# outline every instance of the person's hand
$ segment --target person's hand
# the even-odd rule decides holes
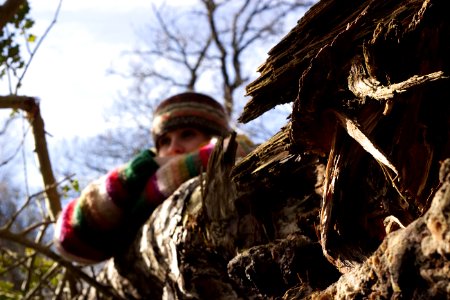
[[[171,160],[177,157],[178,157],[178,155],[176,156],[159,157],[158,156],[154,157],[155,162],[161,167],[168,163]]]

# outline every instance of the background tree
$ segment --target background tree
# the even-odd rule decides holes
[[[130,67],[128,71],[112,69],[110,73],[131,81],[130,88],[125,93],[121,93],[105,117],[111,125],[111,130],[94,138],[77,141],[69,154],[71,165],[62,168],[66,170],[74,169],[73,163],[83,167],[80,172],[91,178],[103,173],[111,167],[127,160],[139,150],[152,145],[149,131],[153,109],[158,103],[169,95],[188,90],[203,92],[211,95],[223,103],[233,123],[244,104],[244,86],[257,75],[256,68],[263,60],[271,45],[282,37],[315,1],[248,0],[230,1],[201,0],[191,6],[175,7],[165,5],[154,7],[153,16],[147,27],[139,32],[140,43],[135,50],[125,53],[124,58],[130,60]],[[258,120],[242,129],[258,142],[266,139],[282,125],[287,114],[283,109],[274,111],[271,115]],[[273,119],[279,119],[280,123],[275,123]]]
[[[0,7],[0,78],[7,88],[7,92],[0,96],[1,121],[0,130],[1,157],[0,168],[0,299],[28,299],[33,298],[48,299],[56,295],[62,295],[66,280],[61,280],[62,270],[59,257],[50,250],[51,224],[60,208],[60,198],[57,189],[58,184],[54,178],[46,143],[46,137],[43,120],[41,116],[37,99],[18,95],[22,81],[34,55],[46,34],[39,39],[36,44],[31,45],[37,38],[29,32],[34,22],[30,19],[28,2],[23,0],[7,0]],[[40,178],[29,178],[28,160],[35,154],[37,158],[43,183],[39,191],[33,192],[30,188],[29,181]],[[48,28],[47,33],[55,22],[59,6],[54,21]]]

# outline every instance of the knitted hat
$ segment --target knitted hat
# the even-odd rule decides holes
[[[152,134],[156,147],[159,138],[166,133],[173,130],[186,127],[190,127],[198,129],[208,134],[220,136],[226,136],[230,131],[228,123],[228,119],[222,106],[212,98],[203,94],[192,92],[186,92],[171,97],[163,101],[155,110],[152,127]]]

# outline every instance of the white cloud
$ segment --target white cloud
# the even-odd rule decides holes
[[[77,12],[88,11],[101,11],[105,13],[124,12],[130,12],[141,9],[145,9],[154,5],[158,6],[164,4],[172,6],[188,6],[200,2],[197,0],[123,0],[121,1],[101,0],[83,1],[77,0],[62,0],[62,6],[65,11]],[[32,5],[33,10],[37,12],[51,12],[56,8],[60,1],[58,0],[30,0],[30,5]]]
[[[106,126],[102,118],[104,109],[111,103],[118,91],[126,88],[125,83],[122,79],[105,75],[113,61],[118,61],[123,51],[132,49],[136,36],[135,30],[136,26],[143,26],[148,20],[151,15],[151,4],[147,1],[108,1],[104,0],[82,1],[67,0],[63,2],[57,22],[43,42],[34,59],[24,79],[21,94],[39,97],[41,101],[41,109],[46,125],[46,129],[55,137],[83,136],[96,134]],[[32,30],[35,35],[41,37],[53,19],[59,0],[32,0],[31,5],[31,14],[36,23]]]

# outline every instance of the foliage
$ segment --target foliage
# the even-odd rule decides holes
[[[48,237],[45,233],[48,226],[47,222],[42,223],[38,214],[41,198],[37,195],[26,200],[22,206],[18,207],[19,201],[23,196],[21,191],[9,182],[7,178],[0,178],[1,203],[0,213],[0,299],[23,299],[23,295],[40,295],[38,299],[52,291],[58,281],[56,277],[58,272],[51,271],[52,276],[44,276],[50,272],[54,262],[33,249],[28,247],[21,241],[36,241],[44,243],[48,241]],[[17,237],[17,239],[11,239],[11,236]]]
[[[4,27],[0,29],[0,79],[2,79],[6,76],[8,76],[8,80],[11,80],[11,76],[20,77],[18,71],[24,67],[25,63],[20,50],[23,42],[19,41],[20,36],[24,37],[24,43],[30,43],[36,41],[36,36],[28,32],[34,24],[34,22],[29,16],[30,8],[27,1],[24,1],[19,7],[12,19]],[[18,80],[16,88],[20,87],[20,80]]]
[[[61,280],[62,274],[59,272],[54,272],[53,269],[54,262],[40,255],[36,255],[33,249],[26,248],[24,253],[20,253],[17,249],[11,250],[3,248],[0,252],[0,276],[1,280],[0,289],[0,299],[22,299],[24,295],[29,295],[34,294],[34,298],[38,299],[51,294],[57,288],[58,284]],[[41,284],[44,278],[49,272],[55,275],[45,277],[45,285]]]
[[[69,180],[69,183],[61,186],[61,190],[63,194],[64,197],[68,197],[67,196],[70,191],[74,191],[78,193],[80,192],[79,183],[80,182],[76,179],[71,179],[73,180]]]
[[[10,108],[12,113],[6,114],[0,131],[2,146],[2,158],[0,165],[0,299],[70,299],[72,295],[77,295],[77,289],[82,283],[70,279],[66,274],[66,269],[73,269],[73,273],[89,282],[90,277],[68,263],[61,260],[59,256],[52,251],[50,242],[52,233],[49,229],[52,222],[43,204],[45,197],[54,187],[47,186],[45,190],[29,196],[26,160],[22,162],[25,176],[24,183],[25,188],[16,186],[14,179],[18,172],[16,164],[21,153],[24,158],[27,154],[24,146],[29,132],[33,132],[35,145],[34,152],[38,157],[47,154],[45,139],[43,131],[43,122],[40,117],[38,102],[31,98],[17,95],[23,77],[42,39],[42,37],[32,52],[28,44],[36,41],[36,37],[29,32],[35,22],[29,16],[30,9],[27,1],[11,1],[7,0],[0,8],[3,15],[0,39],[0,79],[9,82],[9,95],[0,95],[0,108]],[[67,185],[68,189],[78,190],[78,182],[73,180]],[[70,295],[66,290],[65,285],[74,285]],[[20,127],[16,121],[22,119],[22,130],[14,131]],[[40,164],[42,176],[45,168]],[[28,53],[28,57],[24,53],[24,47]],[[58,185],[52,180],[52,185]],[[29,120],[29,127],[25,125]],[[40,133],[35,129],[42,129]],[[7,20],[7,15],[12,17]],[[41,122],[39,127],[37,120]]]
[[[12,214],[0,224],[0,283],[0,299],[71,299],[82,291],[87,286],[97,284],[95,278],[95,270],[83,270],[69,262],[64,261],[51,247],[52,233],[49,229],[52,223],[42,216],[42,221],[32,217],[30,222],[25,224],[21,221],[26,216],[34,216],[39,209],[33,207],[41,201],[42,192],[29,197],[21,207],[16,208],[16,212]],[[76,182],[70,182],[71,188],[76,188]],[[96,289],[102,292],[101,286]]]

